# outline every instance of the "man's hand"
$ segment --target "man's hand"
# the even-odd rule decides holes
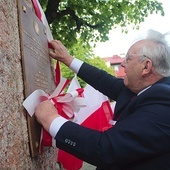
[[[54,106],[50,101],[47,100],[42,102],[36,107],[35,113],[35,117],[36,115],[37,120],[45,129],[45,130],[49,132],[49,129],[52,122],[55,118],[59,116],[58,112],[56,108]]]
[[[71,66],[70,65],[73,59],[73,55],[72,57],[68,52],[66,48],[60,41],[56,40],[52,40],[50,43],[50,44],[53,48],[55,50],[51,51],[53,50],[50,51],[50,56],[55,59],[62,62],[63,63],[67,66]]]

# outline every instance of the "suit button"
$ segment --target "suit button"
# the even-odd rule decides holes
[[[68,139],[65,139],[65,143],[68,143]]]

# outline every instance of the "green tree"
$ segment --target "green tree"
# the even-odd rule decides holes
[[[146,17],[154,12],[158,13],[163,16],[164,14],[163,8],[161,3],[156,0],[39,0],[45,12],[46,17],[50,26],[54,39],[60,40],[66,46],[70,53],[70,54],[87,62],[98,67],[98,68],[103,69],[108,72],[113,74],[113,69],[107,67],[104,61],[98,57],[95,57],[92,50],[91,41],[94,44],[99,41],[104,42],[108,40],[109,31],[118,26],[122,26],[122,31],[127,33],[127,27],[129,24],[133,25],[133,29],[138,29],[139,23],[143,22]],[[61,64],[61,69],[64,77],[68,78],[72,78],[74,75],[70,70]],[[81,85],[84,85],[84,82],[80,81]]]
[[[145,18],[150,14],[155,12],[163,16],[164,14],[163,8],[161,3],[156,0],[39,0],[41,4],[44,9],[47,19],[51,27],[52,33],[55,39],[61,40],[67,47],[67,48],[71,48],[73,44],[77,43],[77,39],[81,38],[83,44],[87,45],[91,42],[97,42],[101,41],[104,42],[108,39],[108,35],[109,31],[118,26],[121,26],[123,32],[127,32],[127,25],[132,24],[134,29],[138,29],[139,23],[143,22]]]

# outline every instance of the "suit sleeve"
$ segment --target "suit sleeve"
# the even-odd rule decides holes
[[[96,89],[110,98],[116,101],[118,97],[121,92],[125,87],[122,79],[117,78],[112,75],[109,74],[103,70],[101,70],[97,68],[86,63],[83,63],[83,64],[80,69],[77,75],[86,82],[92,86]]]

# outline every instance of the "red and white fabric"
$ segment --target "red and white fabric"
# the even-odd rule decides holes
[[[94,89],[94,88],[87,84],[85,88],[84,89],[84,93],[83,93],[86,104],[86,107],[81,108],[79,111],[80,112],[75,113],[74,122],[81,125],[95,130],[104,131],[108,129],[113,126],[113,121],[112,123],[113,116],[113,112],[114,106],[112,109],[110,103],[107,97],[98,91]],[[63,166],[65,170],[77,170],[81,169],[82,165],[83,165],[83,161],[79,159],[64,151],[60,150],[59,149],[58,160]],[[75,77],[75,81],[77,81],[76,79]]]

